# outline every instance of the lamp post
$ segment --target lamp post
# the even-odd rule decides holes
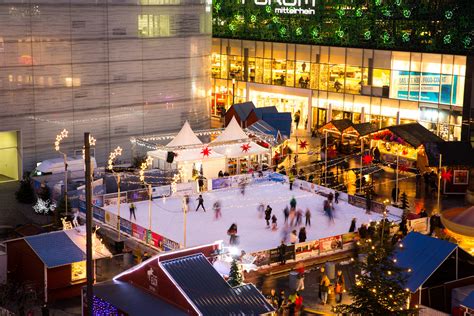
[[[120,221],[121,217],[120,216],[121,194],[121,190],[120,186],[121,180],[121,174],[117,173],[113,170],[113,166],[116,158],[122,154],[122,148],[119,146],[114,149],[114,151],[109,154],[108,167],[108,168],[113,174],[117,184],[118,189],[117,196],[117,210],[118,220],[117,224],[118,236],[118,240],[119,242],[121,238]]]
[[[68,184],[68,175],[67,166],[68,168],[67,159],[67,154],[62,152],[61,152],[60,148],[61,142],[64,139],[68,137],[68,131],[65,129],[63,129],[60,134],[56,135],[55,148],[56,151],[63,155],[64,165],[65,178],[64,181],[64,190],[65,208],[66,216],[68,213],[68,200],[67,196],[68,188],[67,182]]]
[[[235,87],[236,81],[234,77],[232,80],[233,91],[232,89],[232,105],[236,104],[235,103]]]
[[[87,286],[86,290],[87,304],[87,316],[93,316],[93,290],[94,276],[93,265],[92,242],[92,216],[93,218],[92,209],[92,172],[90,154],[90,134],[85,132],[84,137],[84,150],[85,172],[85,181],[86,179],[85,187],[86,209],[86,264]]]
[[[152,225],[152,216],[151,218],[152,210],[152,186],[145,181],[145,178],[144,173],[147,168],[152,165],[153,159],[152,157],[148,156],[146,159],[146,161],[141,163],[139,175],[140,173],[140,181],[142,181],[145,186],[147,186],[148,190],[149,200],[148,206],[149,220],[149,230],[148,241],[149,243],[151,239]]]

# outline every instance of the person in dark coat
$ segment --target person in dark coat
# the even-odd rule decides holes
[[[132,219],[132,215],[135,220],[136,222],[136,216],[135,212],[136,208],[134,204],[135,203],[131,203],[129,207],[130,217],[130,222]]]
[[[280,265],[284,265],[286,262],[285,253],[286,255],[286,246],[284,241],[282,239],[280,246],[278,248],[279,257]]]
[[[201,176],[199,176],[198,180],[199,192],[202,192],[203,191],[204,183],[204,178],[201,174]]]
[[[366,212],[367,214],[371,214],[371,205],[372,203],[371,198],[369,194],[366,194],[366,198],[365,196],[366,202]]]
[[[237,225],[234,223],[233,223],[228,230],[227,233],[230,237],[229,244],[232,245],[237,244]]]
[[[290,201],[290,207],[293,209],[295,209],[297,204],[296,199],[295,200],[294,195]]]
[[[374,152],[373,150],[374,161],[375,163],[379,163],[380,161],[381,156],[380,155],[380,151],[377,146],[376,148],[375,146]]]
[[[265,211],[265,218],[267,226],[268,229],[270,226],[270,221],[271,217],[272,209],[268,204],[267,207]]]
[[[200,194],[197,199],[198,203],[196,210],[197,212],[200,206],[201,207],[202,207],[204,211],[205,212],[206,212],[203,202],[204,201],[202,195]]]
[[[225,176],[224,175],[221,169],[218,174],[219,179],[220,178]]]
[[[274,215],[273,214],[271,218],[272,224],[272,229],[273,231],[277,230],[277,217]]]
[[[351,222],[350,229],[349,227],[349,232],[355,232],[356,224],[356,218],[353,218]]]
[[[307,238],[306,231],[305,227],[301,227],[300,232],[299,230],[298,238],[300,243],[305,242]]]
[[[419,214],[420,218],[424,218],[428,217],[428,215],[426,211],[426,209],[422,209],[422,210]]]
[[[358,230],[360,238],[365,239],[366,237],[367,239],[368,233],[367,225],[366,224],[362,224],[360,228]]]
[[[335,283],[335,289],[336,299],[336,303],[341,303],[344,289],[345,282],[344,281],[344,277],[341,270],[338,270],[337,273]]]
[[[335,204],[338,204],[339,195],[340,195],[338,191],[335,191],[334,197],[335,199]]]
[[[307,208],[305,214],[305,226],[311,226],[311,213],[309,208]]]
[[[288,207],[286,205],[283,211],[284,215],[284,219],[285,225],[288,221],[289,213],[290,212]]]

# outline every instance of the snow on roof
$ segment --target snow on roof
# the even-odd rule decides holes
[[[254,142],[251,141],[246,143],[235,143],[212,147],[215,151],[229,158],[234,158],[247,156],[251,155],[262,154],[269,152],[269,150],[261,146]],[[248,146],[246,150],[244,150],[246,145]]]
[[[239,125],[234,116],[226,128],[212,143],[226,142],[240,140],[245,140],[249,139],[247,135]]]
[[[196,136],[187,120],[182,127],[179,133],[175,136],[173,140],[167,144],[167,147],[177,147],[202,144],[201,140]]]

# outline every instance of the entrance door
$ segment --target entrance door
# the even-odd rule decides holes
[[[317,128],[319,128],[326,124],[327,120],[327,110],[325,109],[317,108],[317,121],[316,119]]]
[[[19,167],[18,140],[18,133],[15,131],[10,131],[8,132],[0,132],[0,182],[14,181],[19,179]]]

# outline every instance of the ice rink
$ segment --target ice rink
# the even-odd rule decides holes
[[[339,204],[335,204],[334,217],[334,222],[330,222],[323,211],[323,204],[325,197],[295,188],[290,192],[288,184],[270,182],[248,185],[244,196],[237,188],[219,190],[203,193],[205,212],[201,208],[196,213],[197,195],[191,196],[190,207],[187,216],[187,247],[203,244],[223,239],[227,245],[229,240],[226,232],[232,223],[236,223],[238,227],[239,247],[247,252],[251,252],[278,247],[281,241],[284,222],[283,210],[293,196],[297,202],[296,209],[301,209],[304,213],[307,207],[311,212],[311,226],[307,228],[307,241],[347,233],[349,229],[352,218],[357,218],[357,226],[382,218],[380,214],[366,214],[365,210],[354,206],[340,200]],[[157,233],[179,243],[183,243],[184,218],[182,208],[182,198],[177,198],[156,199],[152,201],[152,230]],[[278,231],[273,231],[267,228],[264,218],[259,216],[257,208],[261,202],[270,205],[278,219]],[[131,220],[143,227],[148,227],[148,201],[135,202],[137,220]],[[217,200],[221,201],[222,208],[222,216],[219,220],[215,220],[212,205]],[[121,204],[121,218],[129,219],[129,206]],[[117,215],[116,205],[110,205],[103,208]],[[304,215],[302,221],[304,226]],[[294,229],[299,231],[299,227]]]

